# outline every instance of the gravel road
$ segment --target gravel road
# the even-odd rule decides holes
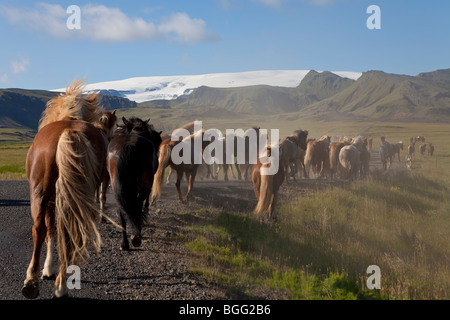
[[[163,199],[157,202],[156,207],[151,208],[149,221],[143,232],[144,239],[142,247],[126,252],[119,251],[121,232],[109,222],[100,226],[103,243],[100,253],[92,252],[87,264],[81,267],[81,290],[70,290],[69,295],[73,298],[115,300],[148,300],[152,299],[163,300],[175,299],[180,300],[226,299],[224,289],[189,272],[192,261],[191,253],[184,247],[184,243],[177,239],[179,228],[192,223],[186,213],[202,207],[226,203],[228,199],[223,194],[229,191],[249,199],[252,191],[249,182],[236,182],[225,184],[215,181],[197,181],[195,191],[202,197],[195,197],[195,201],[187,205],[180,204],[176,201],[174,185],[164,186]],[[33,245],[31,229],[32,220],[30,213],[28,181],[0,181],[0,300],[18,300],[25,299],[20,293],[31,256]],[[52,299],[54,280],[40,280],[40,299]],[[109,192],[107,199],[107,214],[113,218],[117,218],[113,197]],[[45,243],[41,260],[41,269],[45,258]],[[229,202],[235,205],[241,205],[238,200]]]

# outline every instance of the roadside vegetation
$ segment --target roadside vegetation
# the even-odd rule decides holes
[[[259,290],[274,290],[274,297],[290,299],[448,299],[450,290],[450,250],[449,246],[450,212],[447,186],[418,175],[402,172],[386,176],[378,171],[369,179],[357,182],[347,187],[334,187],[315,192],[306,197],[299,197],[281,205],[277,222],[271,225],[261,224],[250,214],[239,214],[221,211],[207,215],[201,214],[200,222],[185,228],[187,245],[197,257],[196,272],[226,287],[233,298],[257,298]],[[366,285],[367,277],[367,267],[371,265],[378,265],[381,271],[381,290],[369,290]]]

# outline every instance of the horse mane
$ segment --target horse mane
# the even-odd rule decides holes
[[[74,81],[66,88],[66,92],[48,101],[39,123],[39,130],[46,125],[53,122],[63,120],[83,120],[92,123],[97,123],[102,115],[102,107],[100,109],[97,94],[93,94],[83,95],[82,92],[85,87],[84,80]]]
[[[359,137],[354,138],[351,144],[356,146],[359,150],[364,144],[364,141],[362,137],[361,136],[357,136]]]

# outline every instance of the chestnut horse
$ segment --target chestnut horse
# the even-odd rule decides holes
[[[268,212],[269,219],[275,220],[275,207],[277,200],[278,191],[285,178],[285,169],[282,161],[280,161],[282,156],[283,156],[280,149],[279,164],[278,171],[273,175],[265,175],[261,173],[261,168],[266,168],[271,166],[271,162],[262,164],[258,157],[257,163],[252,166],[252,181],[256,198],[258,202],[254,212],[262,221],[264,213]],[[271,156],[271,146],[267,146],[267,156]]]
[[[176,189],[181,203],[185,203],[189,201],[192,192],[197,170],[200,164],[195,164],[194,157],[201,157],[204,148],[212,142],[210,141],[203,141],[204,131],[202,130],[188,136],[181,141],[174,141],[170,139],[167,139],[162,142],[159,149],[159,158],[158,156],[159,166],[155,176],[155,181],[152,189],[151,200],[152,205],[156,204],[156,199],[160,197],[162,192],[162,185],[164,177],[164,174],[166,167],[170,166],[171,169],[175,170],[177,174]],[[172,160],[172,150],[181,143],[185,143],[185,146],[190,146],[190,154],[186,155],[179,155],[183,158],[186,157],[190,160],[186,162],[176,163]],[[184,200],[183,198],[180,187],[183,175],[184,173],[188,184],[188,190]],[[197,139],[201,140],[201,154],[196,155],[194,144]],[[179,150],[184,152],[184,149]]]
[[[117,120],[115,113],[115,109],[113,112],[108,111],[104,111],[103,114],[99,120],[103,130],[106,135],[108,142],[111,141],[114,131]],[[101,187],[97,189],[97,195],[96,199],[100,204],[100,209],[102,213],[103,213],[106,202],[106,195],[110,179],[107,170],[105,175],[103,175],[102,180]],[[104,222],[103,216],[101,221]],[[101,170],[104,172],[106,170]]]
[[[32,299],[39,295],[39,279],[38,281],[40,253],[44,239],[47,244],[47,254],[42,275],[44,279],[52,278],[56,272],[53,262],[52,249],[55,232],[57,236],[57,247],[60,264],[58,275],[55,282],[55,297],[63,297],[69,292],[66,283],[66,271],[69,265],[80,265],[89,257],[88,247],[89,243],[98,251],[102,242],[96,226],[96,218],[100,213],[95,203],[95,192],[100,183],[105,167],[107,138],[98,127],[102,112],[95,94],[82,96],[84,85],[82,81],[72,83],[65,93],[49,101],[41,119],[39,129],[28,152],[26,160],[26,172],[30,187],[30,196],[31,214],[34,223],[32,230],[34,246],[33,252],[22,291],[25,297]]]
[[[133,233],[131,239],[133,246],[138,247],[141,245],[141,231],[147,217],[149,196],[152,189],[155,174],[158,168],[158,161],[157,154],[161,141],[160,132],[154,131],[148,123],[150,119],[146,121],[133,117],[128,120],[123,116],[123,126],[119,126],[115,132],[108,146],[108,150],[107,165],[122,227],[122,240],[120,250],[130,250],[126,229],[127,223],[130,225]],[[146,201],[145,208],[143,202]]]

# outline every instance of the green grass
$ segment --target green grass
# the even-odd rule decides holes
[[[25,168],[26,156],[29,147],[29,143],[27,144],[10,144],[6,146],[0,146],[0,180],[22,180],[26,179]]]
[[[331,188],[316,192],[308,197],[301,197],[282,204],[279,210],[279,221],[274,225],[261,224],[251,214],[241,215],[225,212],[218,212],[185,229],[187,246],[198,258],[194,270],[212,281],[222,283],[232,298],[256,298],[261,290],[280,292],[273,296],[294,299],[447,299],[450,288],[450,250],[448,245],[450,225],[447,187],[424,177],[405,173],[391,176],[375,175],[370,179],[357,182],[346,188]],[[372,291],[366,288],[367,267],[371,265],[377,265],[381,268],[382,289]]]

